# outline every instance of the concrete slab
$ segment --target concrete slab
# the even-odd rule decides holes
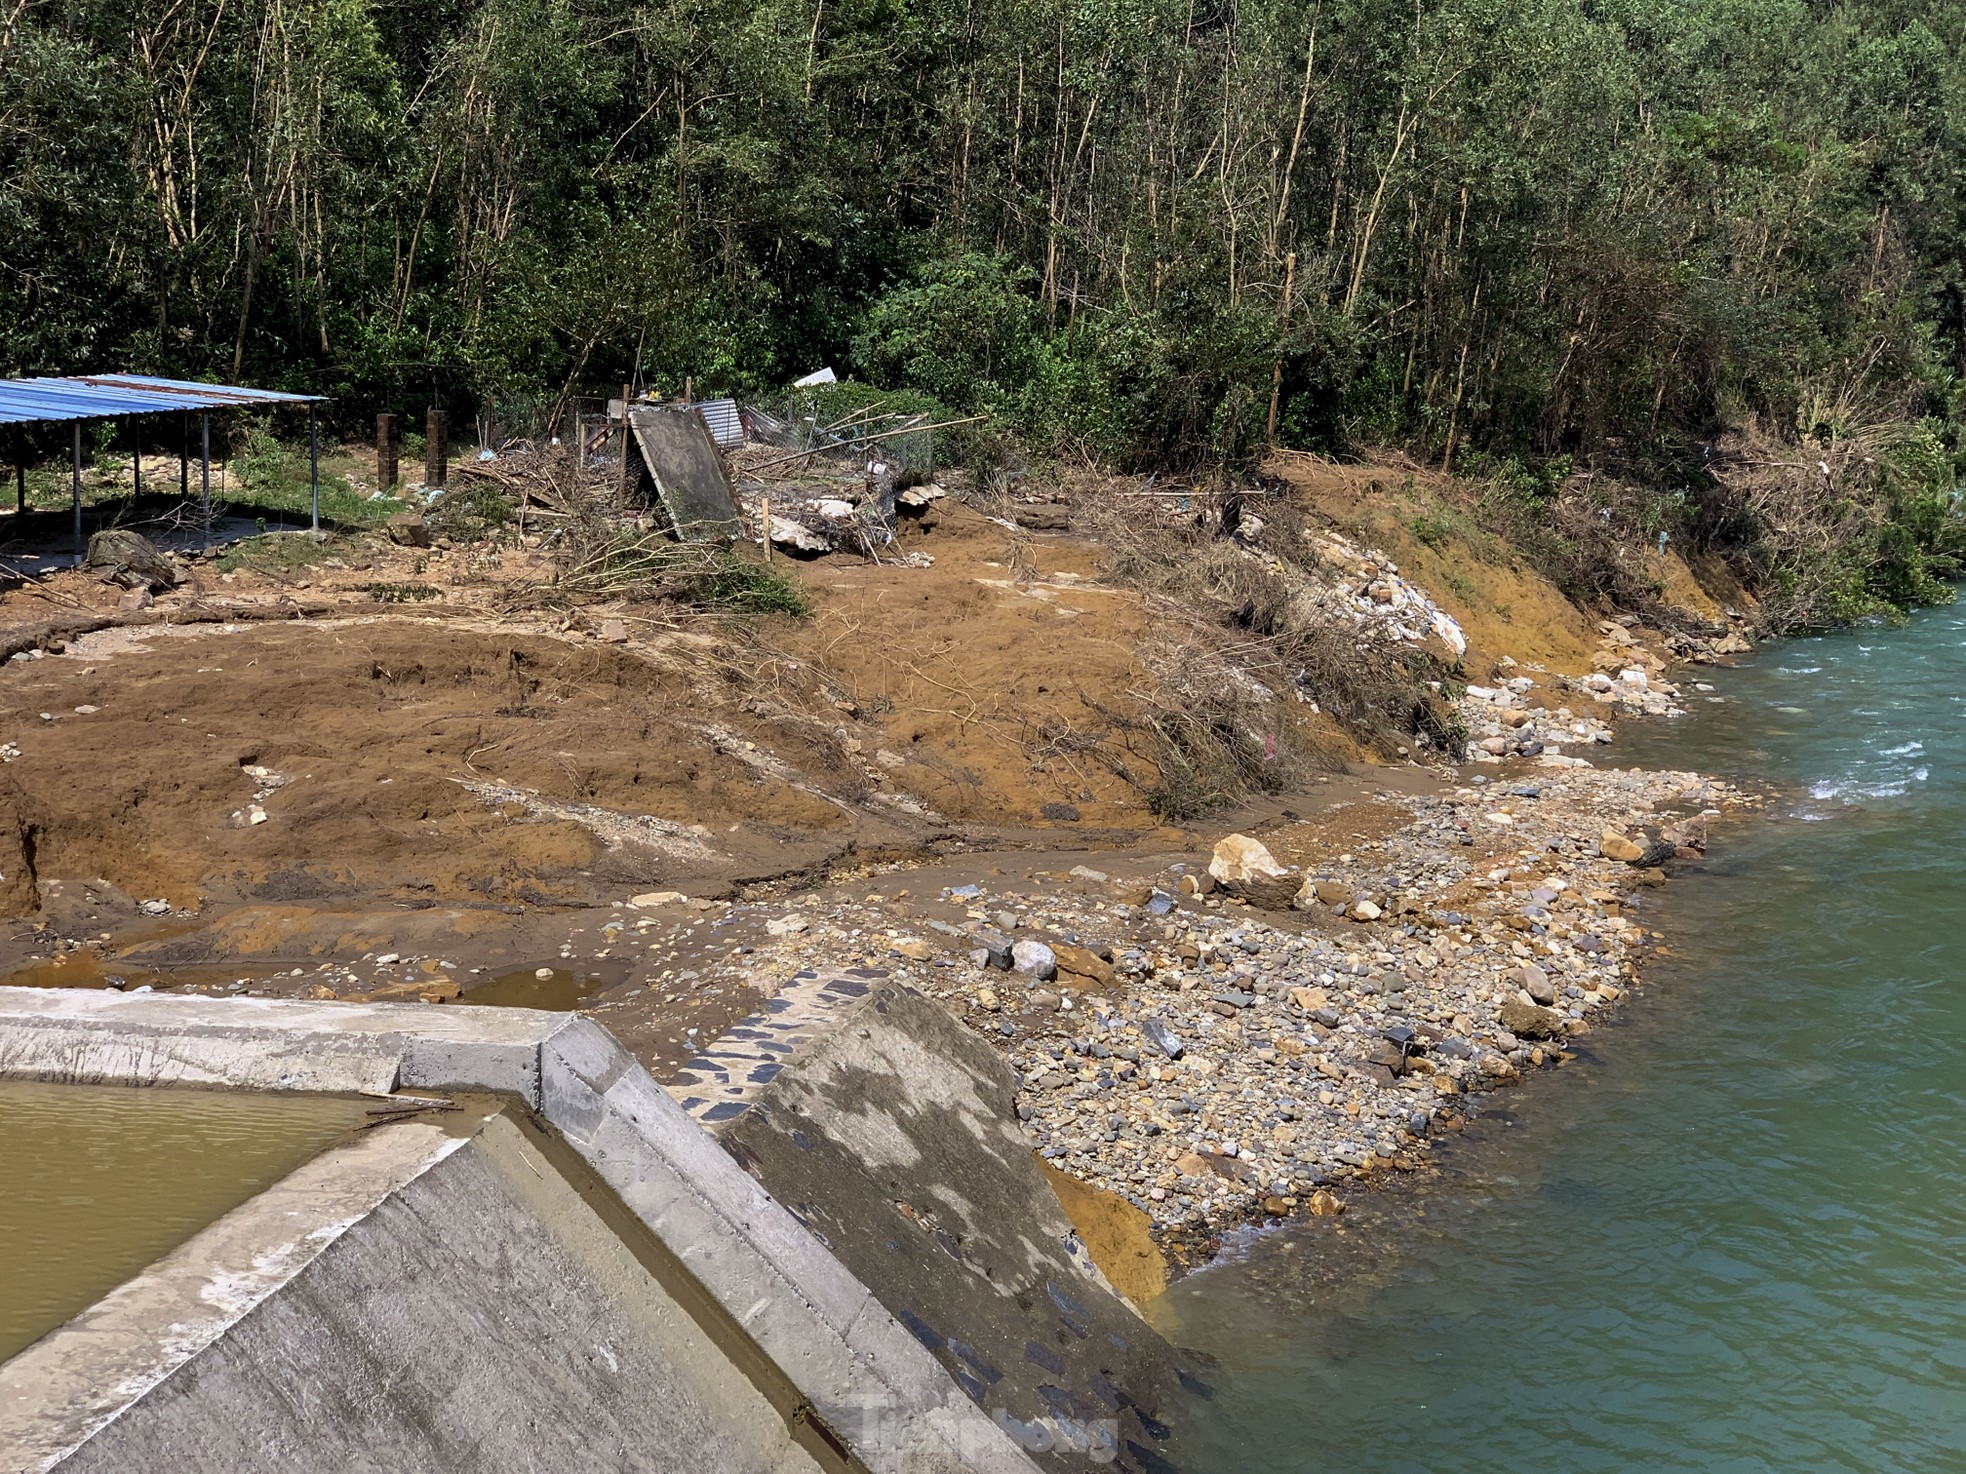
[[[513,1471],[594,1466],[636,1474],[813,1474],[841,1463],[790,1416],[796,1399],[773,1396],[644,1262],[624,1225],[609,1221],[518,1123],[494,1111],[461,1136],[416,1123],[385,1127],[250,1204],[5,1369],[9,1405],[40,1414],[35,1434],[0,1420],[0,1446],[31,1468],[85,1473],[176,1468],[233,1474],[274,1468],[308,1474],[359,1469]],[[159,1318],[179,1315],[162,1366],[132,1364]],[[76,1438],[72,1409],[93,1393],[87,1428]]]
[[[341,1004],[253,998],[225,999],[74,989],[0,987],[0,1076],[80,1083],[187,1084],[237,1089],[385,1093],[398,1088],[451,1088],[513,1094],[537,1106],[537,1052],[542,1041],[567,1025],[568,1015],[525,1010],[443,1010],[422,1004]]]
[[[170,1083],[280,1090],[450,1090],[509,1094],[536,1112],[676,1265],[706,1320],[723,1325],[754,1363],[754,1385],[776,1376],[796,1392],[801,1426],[851,1449],[850,1462],[879,1474],[1031,1474],[1033,1465],[830,1251],[722,1151],[601,1027],[577,1016],[510,1010],[118,994],[56,989],[0,989],[0,1076],[126,1084]]]

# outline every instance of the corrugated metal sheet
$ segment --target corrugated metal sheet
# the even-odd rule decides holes
[[[700,413],[709,429],[714,442],[720,446],[729,446],[743,443],[744,433],[738,407],[734,399],[726,399],[696,402],[692,407]]]
[[[72,377],[0,380],[0,425],[107,418],[164,412],[213,410],[285,403],[306,403],[319,399],[314,396],[134,375],[101,375]]]

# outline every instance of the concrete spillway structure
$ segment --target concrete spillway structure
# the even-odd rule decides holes
[[[595,1023],[560,1014],[0,988],[0,1077],[70,1082],[448,1096],[453,1107],[394,1120],[324,1153],[0,1367],[0,1470],[416,1470],[931,1471],[1033,1474],[1030,1459],[823,1244],[742,1169]]]

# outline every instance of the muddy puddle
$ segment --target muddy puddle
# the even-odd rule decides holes
[[[618,982],[626,969],[613,969],[612,973],[575,971],[566,968],[542,966],[509,970],[465,990],[456,1001],[466,1004],[526,1008],[550,1011],[573,1011]]]
[[[213,1222],[342,1138],[364,1121],[369,1102],[351,1098],[0,1082],[0,1243],[0,1362],[17,1353]]]
[[[56,957],[32,962],[0,978],[0,986],[133,990],[149,989],[157,992],[186,987],[220,990],[246,986],[251,980],[236,969],[214,968],[151,969],[118,965],[114,959],[106,959],[91,951],[82,950]]]

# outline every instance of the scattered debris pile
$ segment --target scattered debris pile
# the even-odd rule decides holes
[[[543,447],[522,440],[503,449],[493,458],[472,459],[455,468],[461,483],[431,502],[433,516],[462,507],[487,484],[509,498],[514,508],[550,516],[570,516],[576,505],[607,493],[609,479],[598,469],[584,465],[566,449],[557,444]]]
[[[934,432],[968,420],[934,424],[927,415],[884,411],[879,400],[822,425],[816,416],[798,416],[792,408],[784,419],[748,406],[743,413],[747,442],[731,454],[736,493],[749,523],[775,546],[806,555],[848,550],[879,560],[881,550],[894,541],[898,517],[921,511],[948,493],[935,479]]]
[[[1402,578],[1396,565],[1380,551],[1360,548],[1336,531],[1317,529],[1304,534],[1319,564],[1331,577],[1328,608],[1359,626],[1371,625],[1407,644],[1422,644],[1429,635],[1439,640],[1453,662],[1466,654],[1467,640],[1456,619],[1441,610],[1424,590]]]
[[[1468,758],[1478,762],[1497,762],[1509,757],[1536,758],[1544,767],[1591,766],[1589,760],[1565,753],[1565,747],[1590,747],[1611,742],[1611,730],[1603,721],[1576,713],[1569,706],[1545,707],[1537,695],[1537,681],[1529,675],[1512,675],[1492,686],[1468,685],[1457,704],[1457,710],[1469,734]],[[1501,671],[1516,669],[1514,661],[1504,661]]]

